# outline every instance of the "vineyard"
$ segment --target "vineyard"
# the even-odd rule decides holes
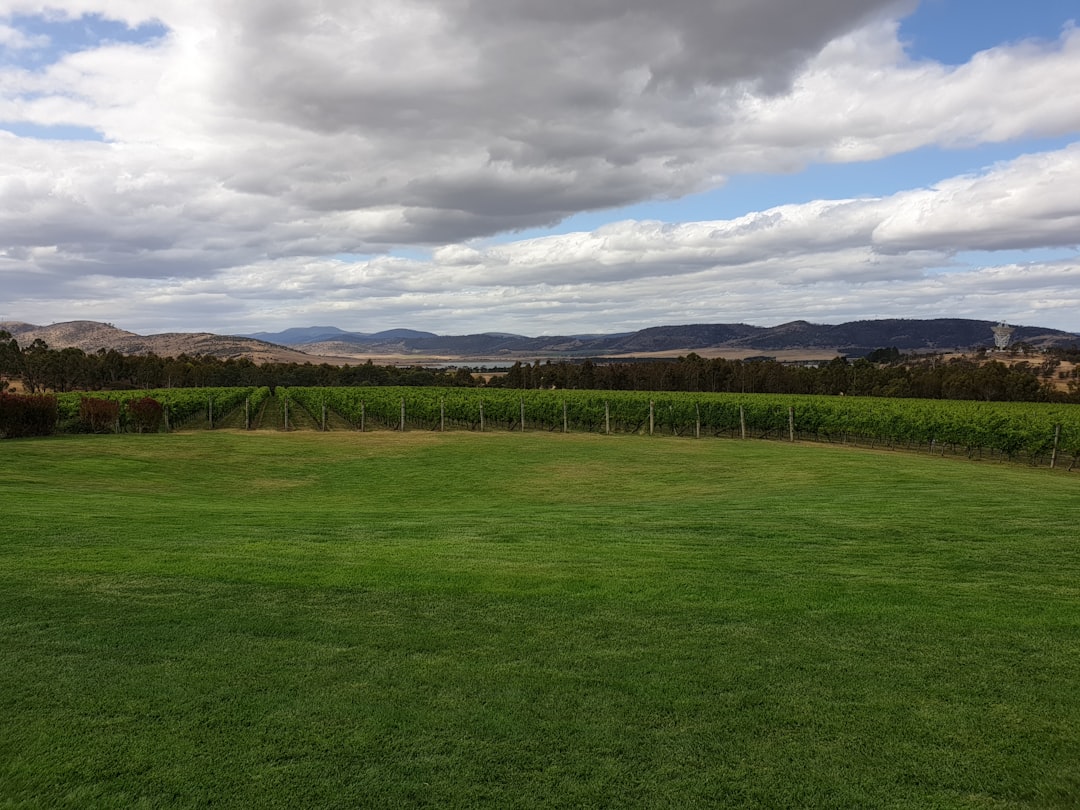
[[[130,427],[127,419],[132,404],[149,398],[163,406],[162,429],[167,430],[185,427],[246,427],[242,414],[245,409],[257,410],[269,393],[269,389],[252,387],[230,387],[223,388],[182,389],[178,388],[107,392],[70,392],[56,395],[59,427],[62,432],[79,432],[84,425],[80,425],[80,410],[82,402],[88,399],[105,400],[119,405],[118,420],[112,427],[115,432],[127,431]]]
[[[641,392],[390,387],[300,387],[276,389],[247,387],[60,394],[57,398],[58,428],[60,432],[88,432],[87,399],[115,402],[115,415],[94,423],[93,432],[136,432],[135,405],[151,400],[162,405],[163,418],[157,430],[237,429],[244,430],[448,431],[453,430],[579,432],[818,441],[1026,460],[1055,466],[1068,456],[1072,470],[1080,453],[1080,405],[754,394],[650,393]]]

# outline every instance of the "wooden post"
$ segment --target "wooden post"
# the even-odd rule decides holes
[[[287,395],[283,398],[284,410],[284,430],[287,431],[289,430],[289,400]]]
[[[744,408],[741,404],[739,407],[740,433],[741,439],[746,440],[746,424]]]
[[[1055,468],[1058,454],[1061,426],[1059,422],[1055,427],[1053,447],[1050,463],[1050,467],[1051,469]]]
[[[701,425],[700,408],[699,404],[695,403],[696,422],[695,423],[695,438],[700,438]]]
[[[566,433],[568,432],[568,423],[567,404],[565,398],[562,403],[563,419],[563,432]]]
[[[649,436],[653,435],[654,431],[654,400],[650,400],[649,405]]]
[[[360,421],[360,432],[364,433],[365,429],[365,421],[366,413],[365,402],[362,398],[360,405],[361,410]]]
[[[169,416],[169,405],[165,404],[163,411],[165,431],[167,433],[171,432]]]
[[[327,429],[327,407],[325,401],[322,404],[322,412],[321,429],[324,433]]]
[[[245,399],[245,430],[251,430],[250,407],[250,397]]]
[[[795,440],[794,417],[794,407],[789,405],[788,413],[789,441],[794,442]]]
[[[405,399],[403,398],[401,399],[400,420],[400,431],[403,432],[405,431],[405,424],[406,414]]]
[[[440,432],[445,432],[445,399],[440,397]]]
[[[208,398],[208,415],[209,429],[213,430],[213,403],[212,398]]]
[[[479,404],[479,420],[480,432],[484,432],[484,416],[483,401],[481,400]]]
[[[610,421],[610,411],[609,402],[605,400],[605,434],[611,434]]]

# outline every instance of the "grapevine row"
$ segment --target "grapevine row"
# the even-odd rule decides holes
[[[325,407],[348,420],[357,429],[400,429],[404,410],[406,429],[569,430],[599,432],[648,432],[681,435],[717,435],[786,438],[792,429],[797,437],[827,441],[864,440],[886,445],[942,447],[999,452],[1007,456],[1049,454],[1056,441],[1060,452],[1080,454],[1080,406],[1067,404],[1018,403],[783,395],[516,390],[444,388],[366,387],[358,388],[289,388],[279,392],[315,414]]]
[[[1024,455],[1035,458],[1055,451],[1080,456],[1080,406],[1067,404],[1017,403],[784,395],[669,393],[392,387],[300,387],[277,390],[280,404],[309,414],[302,422],[309,426],[326,425],[325,413],[337,416],[332,422],[362,430],[405,429],[529,430],[609,432],[773,438],[798,438],[831,441],[859,440],[886,445],[945,447],[973,452],[992,451],[1011,457]],[[120,403],[122,415],[132,402],[149,397],[167,408],[171,428],[191,423],[242,428],[270,395],[268,388],[177,389],[62,394],[57,397],[61,426],[78,420],[81,400],[86,396]]]
[[[224,417],[249,401],[253,410],[270,394],[267,387],[225,387],[219,388],[185,389],[178,388],[103,392],[70,392],[57,395],[57,406],[61,426],[74,424],[79,417],[81,403],[84,398],[108,400],[119,404],[121,409],[121,427],[124,427],[124,415],[131,403],[147,398],[156,401],[167,410],[169,426],[174,428],[196,420],[205,420],[209,424]]]

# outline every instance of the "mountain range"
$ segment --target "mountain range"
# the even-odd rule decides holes
[[[743,352],[812,351],[822,354],[863,355],[877,348],[895,347],[902,351],[941,351],[993,346],[993,322],[964,319],[882,319],[850,322],[837,325],[814,324],[801,320],[769,328],[742,324],[706,324],[652,327],[629,333],[532,337],[505,333],[485,333],[455,336],[446,336],[406,329],[397,329],[373,334],[349,332],[332,327],[312,327],[273,333],[256,333],[249,336],[316,354],[350,355],[355,353],[452,356],[464,357],[565,356],[625,356],[724,349]],[[1016,326],[1011,340],[1025,343],[1041,348],[1056,345],[1070,345],[1080,342],[1078,334],[1040,327]]]
[[[894,347],[904,352],[954,351],[993,346],[992,321],[961,319],[877,319],[827,325],[799,320],[773,327],[761,327],[744,324],[705,324],[652,327],[628,333],[533,337],[495,332],[450,336],[409,329],[394,329],[372,333],[352,332],[332,326],[317,326],[243,335],[219,335],[212,333],[163,333],[143,336],[95,321],[75,321],[42,326],[19,322],[0,322],[0,329],[9,332],[24,346],[40,338],[52,348],[76,347],[88,352],[109,348],[128,354],[153,353],[163,356],[204,354],[222,357],[247,357],[256,361],[353,363],[367,358],[420,363],[426,360],[503,361],[584,357],[643,357],[693,352],[732,356],[802,352],[821,359],[841,354],[857,358],[877,348]],[[1080,345],[1080,334],[1034,326],[1015,326],[1012,343],[1024,342],[1037,348]]]

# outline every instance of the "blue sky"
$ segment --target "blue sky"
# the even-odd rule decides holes
[[[902,19],[900,30],[901,38],[914,58],[935,60],[946,64],[959,65],[968,61],[975,53],[1009,43],[1030,39],[1053,40],[1059,36],[1065,22],[1079,18],[1077,4],[1071,0],[1038,0],[1022,3],[993,0],[929,0],[920,4],[915,11]]]
[[[43,40],[41,46],[20,53],[16,51],[8,54],[9,61],[28,67],[39,67],[59,61],[63,56],[96,47],[103,43],[122,43],[145,44],[165,36],[169,30],[158,22],[148,21],[130,25],[122,21],[109,19],[99,12],[79,17],[60,17],[53,15],[16,14],[12,16],[8,24],[25,34],[29,38],[39,38]]]
[[[693,0],[612,8],[589,0],[564,7],[399,0],[289,4],[272,12],[256,0],[149,4],[118,0],[5,0],[0,12],[0,319],[40,322],[99,319],[137,331],[257,331],[320,323],[366,331],[402,326],[448,333],[503,331],[538,334],[621,331],[664,323],[739,321],[767,325],[801,318],[828,323],[871,317],[971,317],[1080,330],[1080,203],[1070,191],[1080,179],[1080,39],[1075,2],[989,3],[966,0],[824,0],[811,8],[800,0],[765,0],[740,8]]]

